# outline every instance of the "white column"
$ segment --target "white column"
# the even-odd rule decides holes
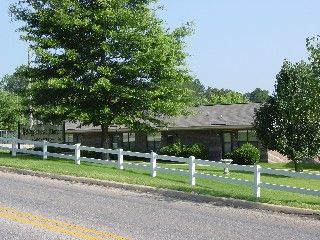
[[[254,168],[254,193],[255,197],[259,198],[260,196],[260,185],[261,179],[260,175],[261,171],[261,166],[259,165],[255,165]]]
[[[75,144],[75,163],[78,165],[80,165],[80,153],[81,155],[80,150],[80,145],[82,144],[79,143],[77,144]]]
[[[157,154],[153,152],[151,152],[150,161],[150,168],[151,172],[150,173],[151,177],[156,177],[157,173],[156,168],[156,158]]]
[[[118,157],[118,163],[117,161],[118,167],[121,171],[122,170],[124,169],[123,160],[123,149],[118,149],[118,155],[117,153]]]
[[[194,186],[195,184],[195,158],[194,156],[190,156],[189,159],[189,181],[190,185]]]
[[[43,159],[47,159],[47,142],[45,139],[43,142],[43,147],[42,145],[43,151]]]

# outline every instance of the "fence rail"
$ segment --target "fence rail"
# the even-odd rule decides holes
[[[18,153],[22,153],[42,156],[44,160],[51,157],[74,160],[78,165],[82,162],[87,162],[112,165],[120,169],[129,168],[133,168],[145,170],[149,170],[152,177],[156,177],[157,172],[187,176],[189,179],[189,184],[196,185],[196,178],[200,178],[229,183],[251,186],[255,197],[260,197],[261,188],[291,192],[316,196],[320,196],[320,190],[311,189],[275,184],[261,181],[261,174],[266,174],[290,177],[309,179],[320,180],[320,174],[308,173],[303,173],[279,169],[263,168],[259,165],[251,166],[234,164],[197,159],[192,156],[188,158],[160,155],[153,152],[149,153],[145,153],[126,151],[119,149],[115,150],[83,146],[79,144],[72,145],[36,141],[22,140],[14,138],[6,138],[0,137],[0,141],[8,144],[0,146],[0,150],[7,150],[11,151],[13,157]],[[229,172],[229,169],[253,173],[252,180],[234,178],[227,176],[222,176],[196,171],[196,166],[212,166],[225,169],[225,173]],[[84,151],[115,155],[118,160],[107,160],[85,157],[81,157],[81,151]],[[162,167],[157,165],[157,160],[185,163],[188,164],[188,170]],[[140,163],[124,162],[124,156],[136,157],[149,159],[149,163]],[[48,151],[48,146],[65,149],[69,149],[74,154],[66,153],[54,153]],[[30,149],[19,149],[17,144],[27,144],[42,147],[42,151],[37,151]]]

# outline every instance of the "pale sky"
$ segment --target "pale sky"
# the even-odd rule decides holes
[[[320,0],[315,0],[220,0],[160,0],[160,4],[166,9],[158,15],[166,21],[168,27],[173,28],[191,20],[195,23],[195,34],[187,39],[187,50],[190,55],[187,62],[192,74],[200,80],[204,85],[219,88],[227,88],[244,93],[249,92],[258,87],[271,91],[272,93],[276,75],[279,71],[285,58],[292,61],[306,60],[308,55],[305,46],[305,38],[320,34]],[[0,62],[0,77],[13,72],[16,67],[27,62],[27,45],[19,39],[19,33],[14,31],[18,27],[18,23],[11,23],[8,14],[8,5],[17,0],[0,0],[0,20],[1,24],[0,33],[0,47],[1,51]]]

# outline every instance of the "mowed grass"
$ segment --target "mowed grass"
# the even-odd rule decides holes
[[[39,157],[20,155],[16,157],[12,157],[7,153],[0,153],[0,165],[20,169],[25,169],[56,174],[84,177],[133,184],[148,186],[159,188],[190,192],[212,196],[242,199],[251,201],[311,209],[320,210],[320,197],[287,192],[264,189],[261,190],[261,198],[257,199],[253,196],[253,191],[252,187],[236,184],[223,183],[211,180],[196,178],[196,186],[190,186],[188,182],[188,177],[170,174],[157,173],[157,178],[151,178],[148,170],[128,169],[120,170],[110,165],[105,165],[81,162],[81,165],[76,165],[73,161],[50,158],[47,160],[43,160]],[[268,175],[261,175],[262,182],[267,182],[279,184],[320,190],[320,181],[316,180]],[[223,169],[205,166],[197,166],[196,171],[223,176]],[[252,180],[254,174],[231,170],[228,177]],[[179,169],[188,169],[187,164],[159,163],[158,166]],[[292,169],[293,166],[289,164],[263,164],[261,166],[266,167]],[[314,165],[304,165],[304,169],[311,172],[320,173],[320,166]]]

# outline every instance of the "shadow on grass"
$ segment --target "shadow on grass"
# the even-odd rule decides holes
[[[320,164],[303,163],[302,163],[298,164],[301,166],[302,170],[309,170],[316,171],[320,171]],[[290,163],[287,163],[283,166],[291,170],[294,170],[294,163],[292,162],[288,162]]]

